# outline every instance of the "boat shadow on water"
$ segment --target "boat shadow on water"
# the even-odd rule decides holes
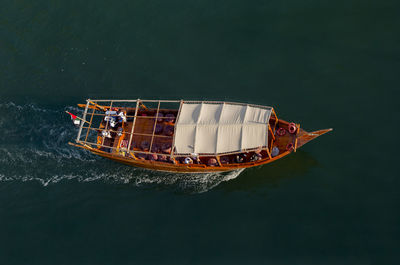
[[[283,180],[302,176],[309,172],[311,169],[319,166],[318,160],[317,160],[310,154],[304,151],[300,150],[293,154],[292,154],[276,162],[258,167],[245,170],[239,177],[220,186],[217,188],[227,192],[243,191],[250,192],[274,188],[278,187]]]

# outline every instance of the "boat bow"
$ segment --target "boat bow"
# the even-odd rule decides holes
[[[297,147],[300,147],[310,141],[320,136],[333,130],[334,129],[330,128],[328,129],[324,129],[311,132],[305,132],[305,131],[300,135],[297,138]]]

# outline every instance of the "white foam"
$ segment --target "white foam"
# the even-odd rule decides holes
[[[121,183],[138,187],[144,187],[154,185],[166,186],[170,188],[184,192],[197,193],[201,193],[209,191],[219,185],[220,183],[234,179],[238,177],[244,169],[230,172],[228,174],[224,173],[190,174],[168,173],[163,174],[163,172],[152,172],[149,174],[143,170],[139,169],[131,168],[130,173],[124,168],[119,172],[114,173],[110,172],[99,172],[93,169],[86,172],[81,175],[75,173],[55,174],[47,178],[43,177],[38,177],[30,175],[19,175],[7,176],[3,174],[0,174],[0,181],[20,181],[24,182],[33,181],[37,181],[46,187],[46,186],[68,180],[75,180],[79,182],[84,182],[103,181],[113,183]]]
[[[5,103],[0,103],[0,108],[13,108],[19,110],[17,111],[29,110],[37,112],[57,112],[57,110],[51,110],[38,107],[36,104],[32,103],[30,103],[22,105],[18,105],[13,102],[9,102]]]
[[[74,138],[77,130],[69,123],[69,119],[59,119],[57,115],[67,110],[76,113],[82,113],[82,109],[73,106],[52,110],[39,107],[35,104],[31,103],[23,105],[18,105],[12,102],[0,103],[0,109],[7,109],[9,114],[0,119],[0,125],[4,139],[17,139],[21,138],[22,142],[0,144],[0,181],[37,181],[45,186],[69,180],[75,180],[81,182],[101,181],[123,183],[140,187],[155,185],[165,186],[182,191],[199,193],[211,190],[223,182],[237,178],[244,169],[225,173],[187,174],[149,171],[108,162],[83,150],[77,149],[67,145],[67,142]],[[13,122],[14,126],[2,126]]]

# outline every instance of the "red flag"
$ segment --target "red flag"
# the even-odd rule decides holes
[[[77,116],[73,114],[68,112],[68,114],[72,117],[70,118],[74,120],[77,119]]]
[[[68,113],[71,117],[71,118],[73,121],[74,125],[78,126],[79,124],[80,126],[80,118],[79,118],[75,115],[67,111],[65,112]]]

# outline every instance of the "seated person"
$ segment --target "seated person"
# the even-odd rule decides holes
[[[185,157],[183,160],[183,163],[186,164],[193,164],[193,159],[189,157]]]
[[[251,156],[250,161],[252,161],[252,162],[260,160],[262,157],[261,153],[255,153]]]
[[[218,164],[217,159],[213,158],[210,158],[207,163],[208,166],[217,166]]]
[[[227,156],[222,156],[221,158],[220,156],[220,160],[221,164],[229,164],[229,157]]]
[[[261,159],[262,159],[261,149],[262,151],[261,147],[256,150],[255,151],[253,155],[251,156],[250,161],[255,162],[253,161],[257,161]]]
[[[237,163],[241,163],[245,161],[245,158],[248,156],[244,153],[240,154],[238,154],[235,158],[235,162]]]

